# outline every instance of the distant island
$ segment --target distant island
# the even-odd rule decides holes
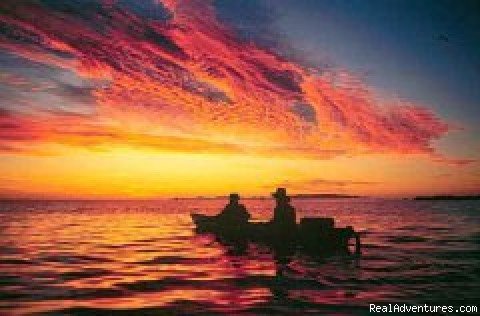
[[[342,194],[327,193],[325,194],[294,194],[290,196],[293,198],[313,199],[316,198],[358,198],[361,196]]]
[[[334,198],[359,198],[362,196],[349,195],[345,194],[325,193],[315,194],[294,194],[288,195],[292,198],[311,199],[316,199],[321,198],[319,199]],[[172,200],[199,199],[207,200],[220,199],[227,199],[229,196],[198,196],[194,197],[176,197]],[[241,198],[253,200],[254,199],[262,200],[267,199],[271,199],[271,196],[245,196]]]
[[[452,195],[434,195],[432,196],[417,196],[412,199],[415,200],[480,200],[480,195],[464,195],[460,196]]]

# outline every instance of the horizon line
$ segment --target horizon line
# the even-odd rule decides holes
[[[70,197],[0,197],[0,201],[146,201],[169,200],[174,200],[215,199],[228,199],[228,195],[204,195],[200,196],[178,196],[168,197],[164,196],[150,197]],[[479,193],[467,194],[433,194],[389,196],[381,195],[358,195],[329,193],[307,193],[289,194],[290,197],[298,199],[313,199],[317,198],[322,199],[360,199],[364,198],[381,199],[404,199],[427,198],[472,197],[480,197],[480,191]],[[250,195],[248,196],[243,196],[240,198],[244,200],[255,199],[274,199],[269,195]]]

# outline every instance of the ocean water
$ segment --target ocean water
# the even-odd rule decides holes
[[[104,314],[203,315],[317,315],[349,315],[368,314],[368,304],[387,304],[480,305],[480,201],[420,201],[365,199],[309,199],[293,201],[298,216],[335,216],[337,226],[352,225],[362,235],[363,251],[361,258],[339,257],[314,257],[298,254],[287,264],[277,262],[271,250],[255,244],[250,244],[246,253],[236,254],[209,235],[195,235],[189,213],[195,211],[210,214],[216,213],[226,201],[220,200],[104,201],[47,201],[0,202],[0,315],[44,314],[63,315]],[[272,202],[268,200],[244,200],[255,220],[265,220],[271,217]]]

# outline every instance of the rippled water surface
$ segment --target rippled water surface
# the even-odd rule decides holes
[[[0,202],[0,314],[10,315],[35,313],[70,314],[162,314],[170,311],[173,315],[198,314],[259,315],[270,314],[313,314],[354,315],[366,312],[369,303],[454,304],[478,304],[480,300],[480,201],[405,201],[349,199],[327,200],[294,200],[299,216],[334,216],[338,226],[352,225],[362,233],[363,255],[358,259],[341,257],[315,258],[297,254],[287,266],[276,262],[270,250],[251,244],[245,254],[234,254],[208,235],[197,235],[193,232],[189,213],[195,209],[208,214],[214,214],[226,201],[220,200],[189,200],[94,202],[77,201],[23,202]],[[272,202],[265,200],[244,200],[256,220],[266,220],[271,216]]]

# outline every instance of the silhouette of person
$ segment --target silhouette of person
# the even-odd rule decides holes
[[[296,213],[294,208],[290,204],[290,197],[288,197],[285,188],[277,188],[276,192],[272,193],[272,195],[276,201],[276,205],[274,211],[273,219],[271,222],[272,225],[278,229],[287,232],[290,230],[295,230],[296,226]]]
[[[247,223],[250,217],[250,215],[244,205],[239,203],[240,197],[237,193],[233,193],[229,195],[229,202],[224,208],[221,213],[217,215],[218,218],[226,223],[234,225],[234,226],[243,225]]]
[[[276,263],[281,266],[288,264],[292,255],[294,255],[297,235],[296,216],[295,209],[290,204],[290,197],[288,197],[285,188],[277,188],[276,192],[272,193],[272,195],[276,201],[276,205],[274,209],[273,219],[268,224],[270,227],[269,232],[271,240],[270,241]]]
[[[244,205],[239,203],[240,197],[237,193],[232,193],[229,197],[229,202],[217,217],[220,223],[221,234],[217,235],[217,239],[221,242],[230,246],[230,250],[234,253],[240,254],[246,251],[247,245],[247,236],[246,234],[248,222],[250,215]]]

